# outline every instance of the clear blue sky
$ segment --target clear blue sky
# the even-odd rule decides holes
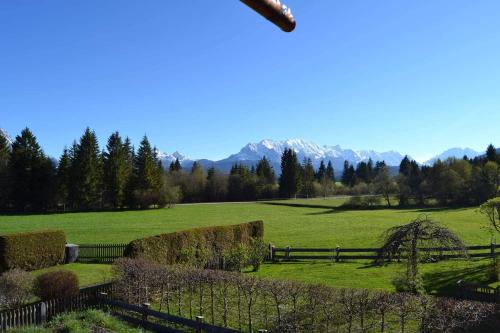
[[[96,131],[102,146],[111,132],[117,130],[137,143],[145,133],[162,151],[178,150],[195,158],[222,158],[240,149],[244,144],[265,138],[280,139],[299,137],[330,145],[339,144],[345,148],[387,150],[394,149],[421,159],[455,146],[483,149],[491,142],[500,145],[500,0],[377,1],[331,0],[287,0],[298,22],[295,31],[287,35],[236,0],[205,1],[141,0],[81,0],[67,1],[2,0],[0,4],[0,126],[14,136],[26,125],[33,130],[48,154],[56,156],[89,126]]]

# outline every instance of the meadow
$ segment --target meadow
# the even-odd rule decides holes
[[[232,224],[254,220],[263,220],[265,224],[265,241],[280,247],[288,246],[297,247],[376,247],[380,245],[383,232],[389,227],[406,223],[422,214],[426,214],[431,218],[455,231],[469,245],[485,245],[491,242],[492,236],[486,228],[486,219],[473,208],[377,209],[365,210],[351,210],[340,207],[344,198],[326,199],[294,200],[268,202],[179,205],[170,209],[135,211],[94,212],[0,216],[0,233],[47,229],[60,229],[65,231],[69,243],[123,243],[145,236],[203,226]],[[257,274],[263,277],[288,278],[340,287],[355,287],[394,290],[391,280],[404,271],[404,264],[392,264],[374,267],[369,261],[362,261],[338,263],[321,261],[309,262],[265,264]],[[470,261],[456,260],[421,265],[427,288],[430,292],[447,294],[459,278],[487,283],[488,259]],[[109,265],[72,264],[66,267],[78,273],[83,284],[89,284],[109,278]]]

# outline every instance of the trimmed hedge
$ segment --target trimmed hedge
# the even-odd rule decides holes
[[[37,231],[33,232],[17,233],[4,235],[0,235],[0,272],[15,268],[26,270],[32,270],[49,267],[62,263],[64,259],[66,240],[65,235],[63,231]]]
[[[125,251],[125,256],[132,257],[139,257],[152,260],[164,264],[186,263],[191,255],[196,260],[204,261],[199,257],[206,257],[207,262],[215,263],[222,258],[225,252],[241,244],[250,245],[252,239],[257,238],[262,240],[264,233],[264,225],[262,221],[256,221],[234,225],[199,228],[176,232],[158,235],[132,241],[127,247]]]

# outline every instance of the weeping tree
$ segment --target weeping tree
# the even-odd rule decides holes
[[[435,223],[425,215],[423,215],[405,225],[397,226],[391,228],[386,231],[384,235],[384,243],[379,252],[378,256],[379,260],[383,260],[383,258],[390,257],[400,254],[407,258],[406,277],[405,281],[406,289],[414,294],[422,291],[421,280],[418,271],[418,264],[421,257],[422,251],[441,251],[448,250],[467,258],[467,253],[464,242],[454,233],[448,229]]]

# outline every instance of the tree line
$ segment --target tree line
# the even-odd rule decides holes
[[[101,151],[95,132],[87,127],[80,139],[64,150],[57,161],[46,155],[32,132],[25,127],[10,146],[5,137],[0,135],[0,210],[17,211],[78,210],[165,207],[180,202],[248,201],[262,199],[327,196],[337,194],[380,194],[390,206],[393,197],[397,197],[400,205],[427,204],[434,200],[441,204],[479,204],[497,195],[500,182],[500,158],[493,146],[489,146],[485,155],[471,159],[467,158],[437,161],[431,166],[420,166],[417,162],[406,157],[401,161],[398,174],[394,176],[384,161],[363,161],[355,165],[345,162],[340,182],[337,182],[331,161],[322,161],[316,170],[310,158],[300,161],[293,149],[285,149],[281,158],[280,175],[275,172],[266,156],[250,167],[242,163],[234,164],[228,175],[212,167],[206,170],[197,162],[185,169],[177,159],[167,166],[163,166],[158,156],[158,152],[145,135],[136,150],[128,137],[123,138],[117,131],[110,135],[105,146]]]

